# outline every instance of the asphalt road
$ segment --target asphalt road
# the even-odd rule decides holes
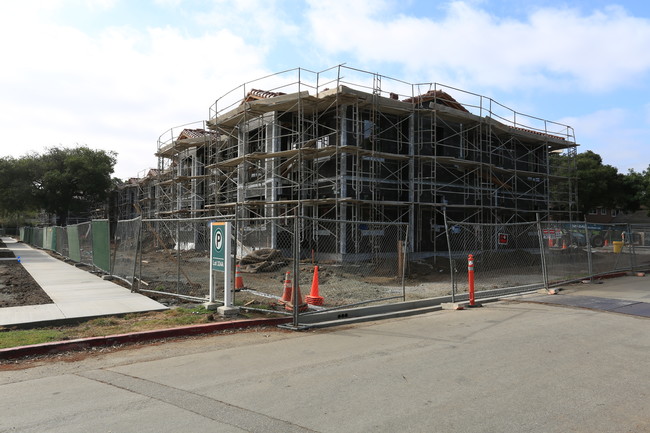
[[[419,316],[302,333],[276,331],[215,336],[96,355],[75,361],[39,363],[17,370],[0,369],[0,432],[332,432],[650,432],[650,319],[606,312],[518,302],[501,302],[466,311],[443,311]]]

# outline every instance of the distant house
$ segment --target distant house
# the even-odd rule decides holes
[[[586,220],[590,223],[609,224],[641,224],[650,225],[650,220],[649,211],[646,207],[634,212],[624,212],[619,209],[603,207],[598,207],[596,208],[590,209],[586,216]]]
[[[624,212],[620,210],[603,207],[599,207],[590,210],[586,216],[586,221],[591,224],[613,225],[613,231],[617,233],[622,233],[621,239],[619,239],[617,234],[617,240],[631,241],[633,245],[646,247],[650,247],[650,219],[649,210],[646,208],[633,212]]]
[[[615,218],[623,212],[614,208],[598,207],[590,209],[585,217],[588,223],[597,223],[604,224],[613,223]]]

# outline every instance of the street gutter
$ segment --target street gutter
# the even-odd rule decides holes
[[[229,329],[243,329],[260,326],[274,326],[291,322],[292,318],[273,318],[271,319],[260,319],[240,320],[187,326],[157,330],[79,339],[0,349],[0,360],[14,359],[23,357],[49,355],[63,352],[89,349],[99,347],[107,347],[125,344],[139,343],[168,338],[208,334]]]

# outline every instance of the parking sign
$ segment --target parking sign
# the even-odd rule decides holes
[[[229,237],[229,227],[227,222],[211,222],[211,269],[214,271],[219,271],[224,272],[226,267],[226,257],[229,252],[229,245],[228,241]]]

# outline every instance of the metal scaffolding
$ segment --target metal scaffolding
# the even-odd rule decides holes
[[[242,218],[259,218],[272,245],[282,216],[297,215],[313,218],[314,223],[301,228],[303,238],[313,241],[323,237],[335,237],[340,255],[355,249],[346,240],[346,222],[405,222],[409,224],[408,246],[411,251],[424,253],[445,249],[443,211],[454,221],[500,224],[535,220],[537,213],[544,219],[574,219],[577,212],[574,176],[575,137],[572,127],[515,112],[487,97],[436,83],[414,84],[340,65],[321,72],[293,69],[245,83],[216,100],[210,108],[207,121],[172,129],[162,135],[158,143],[158,167],[144,180],[137,182],[139,213],[157,218],[232,215]]]

